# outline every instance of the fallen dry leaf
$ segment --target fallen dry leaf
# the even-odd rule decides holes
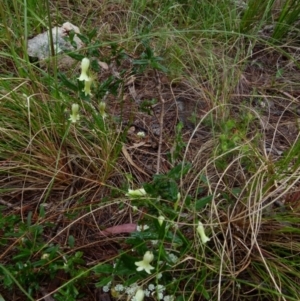
[[[105,69],[106,70],[110,69],[109,68],[107,63],[100,61],[98,61],[99,64],[101,68]]]
[[[131,223],[127,223],[129,224],[124,224],[111,227],[107,228],[101,232],[105,235],[112,234],[130,233],[131,233],[137,230],[137,224]]]

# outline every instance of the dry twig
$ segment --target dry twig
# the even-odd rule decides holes
[[[0,199],[0,204],[2,204],[10,208],[16,209],[17,210],[21,210],[21,207],[15,205],[9,202],[5,201],[1,198]]]
[[[161,86],[161,80],[159,74],[157,70],[155,70],[156,77],[157,81],[157,89],[159,97],[159,100],[161,104],[161,108],[159,120],[160,131],[159,134],[159,139],[157,155],[157,161],[156,174],[159,174],[160,170],[161,156],[161,152],[163,137],[163,133],[164,119],[163,121],[164,115],[164,109],[165,101],[162,95]]]

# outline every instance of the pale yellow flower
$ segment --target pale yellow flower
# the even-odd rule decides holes
[[[200,236],[202,243],[204,244],[209,241],[211,241],[209,240],[211,239],[206,236],[204,228],[202,223],[199,220],[198,224],[197,231]]]
[[[181,196],[180,192],[178,192],[177,197],[177,199],[175,203],[174,204],[174,209],[177,210]]]
[[[72,104],[72,114],[71,114],[69,119],[72,123],[76,123],[80,118],[78,111],[79,111],[79,105],[77,104]]]
[[[143,301],[144,299],[145,294],[143,290],[139,288],[136,292],[134,297],[133,300],[136,301]]]
[[[48,259],[50,256],[50,254],[46,253],[44,253],[41,257],[42,260]]]
[[[140,188],[142,189],[131,190],[133,189],[128,189],[128,193],[127,191],[126,196],[133,197],[133,198],[138,197],[145,196],[147,194],[144,188]]]
[[[151,275],[151,270],[155,268],[154,267],[150,265],[150,264],[154,258],[154,256],[152,252],[148,251],[144,254],[143,259],[144,260],[137,262],[135,262],[135,265],[138,266],[137,271],[141,271],[146,270],[144,271]]]
[[[84,89],[82,90],[85,94],[85,96],[89,95],[92,96],[91,89],[92,82],[92,78],[89,78],[89,80],[85,80],[85,82]]]
[[[102,101],[99,103],[99,110],[100,114],[103,118],[103,119],[107,117],[107,115],[105,111],[106,107],[106,103]]]
[[[89,77],[87,73],[89,68],[90,62],[91,61],[87,58],[83,58],[81,62],[81,74],[79,78],[77,79],[80,81],[89,81]]]
[[[158,222],[161,227],[163,223],[165,219],[165,217],[164,216],[159,216],[158,218]]]

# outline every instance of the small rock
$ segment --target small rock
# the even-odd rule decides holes
[[[62,55],[58,64],[68,66],[75,61],[68,56],[62,54],[66,51],[71,51],[78,50],[82,48],[83,44],[76,34],[80,32],[79,28],[69,22],[65,22],[61,27],[56,27],[52,28],[52,34],[54,46],[55,54],[57,55],[61,53]],[[40,34],[29,40],[27,50],[29,57],[37,58],[41,61],[50,57],[51,53],[49,31]],[[73,40],[76,44],[77,48],[73,47],[66,37],[68,36],[72,29],[75,33]]]

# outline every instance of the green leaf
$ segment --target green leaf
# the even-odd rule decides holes
[[[141,59],[139,60],[135,60],[133,61],[133,65],[148,65],[149,61],[146,59]]]
[[[137,273],[137,274],[130,278],[126,281],[124,282],[124,286],[128,287],[129,286],[132,284],[139,282],[137,281],[141,279],[142,279],[142,275],[141,273]]]
[[[59,72],[58,75],[59,79],[62,81],[63,85],[70,89],[71,90],[75,92],[79,91],[78,90],[78,89],[77,85],[73,84],[70,80],[68,80],[65,74]]]
[[[144,240],[138,237],[132,236],[130,238],[129,236],[126,240],[126,243],[131,245],[135,247],[135,249],[141,246],[142,244],[143,246]]]
[[[161,72],[167,73],[168,71],[168,69],[164,66],[161,64],[157,62],[155,62],[154,64],[153,62],[153,67],[158,70],[163,71]]]
[[[95,72],[100,72],[101,70],[101,69],[98,62],[96,61],[98,60],[92,60],[91,62],[91,66],[92,70],[97,71]]]
[[[83,256],[83,252],[77,251],[79,252],[76,252],[74,257],[77,258],[77,259],[82,257]]]
[[[13,281],[11,277],[7,274],[4,274],[3,282],[6,287],[11,287],[13,285]]]
[[[169,195],[172,201],[176,201],[177,200],[178,194],[179,192],[177,183],[173,182],[175,181],[170,181],[169,190]]]
[[[94,285],[98,288],[102,287],[106,285],[113,280],[113,277],[112,276],[108,276],[108,277],[101,278],[101,280]]]
[[[73,49],[77,49],[77,43],[73,40],[70,41],[71,45],[75,48]]]
[[[100,264],[93,268],[93,271],[98,274],[107,273],[111,274],[112,273],[114,269],[112,265],[110,264]]]
[[[132,232],[131,235],[132,238],[137,238],[143,240],[157,240],[158,238],[158,234],[156,233],[145,231],[134,231],[136,232]]]
[[[213,196],[211,195],[204,197],[200,199],[196,200],[195,204],[195,208],[197,211],[203,208],[204,206],[205,208],[205,205],[211,202],[213,198]]]
[[[28,260],[28,257],[29,259],[31,255],[32,255],[30,250],[28,249],[23,249],[19,251],[19,254],[18,254],[14,256],[13,255],[13,260],[16,261],[20,261],[18,260],[24,261]]]
[[[75,239],[73,235],[70,235],[68,238],[68,243],[71,248],[74,248],[75,243]]]
[[[99,57],[99,49],[102,45],[101,43],[97,42],[96,41],[93,45],[89,45],[89,47],[87,51],[89,52],[87,53],[89,57]]]
[[[74,59],[78,61],[81,61],[85,56],[82,55],[74,52],[69,52],[65,54],[67,54],[67,55]]]
[[[180,180],[180,178],[188,173],[188,172],[191,168],[191,164],[189,163],[183,164],[185,163],[180,163],[169,171],[168,174],[169,177],[175,180]]]
[[[33,214],[31,210],[28,214],[27,219],[27,225],[30,226],[31,224],[32,214],[33,216]]]
[[[43,218],[45,217],[45,208],[44,204],[41,204],[39,207],[39,216]]]
[[[201,293],[201,294],[206,300],[210,300],[210,296],[207,291],[203,285],[203,281],[202,280],[196,285],[195,290],[200,293]]]
[[[204,174],[200,174],[199,177],[199,181],[205,184],[208,184],[208,182],[207,178]]]
[[[83,42],[86,44],[89,44],[90,42],[89,38],[81,34],[77,33],[77,35],[81,40]]]
[[[156,99],[152,98],[154,99],[142,101],[140,104],[139,109],[143,112],[148,113],[146,114],[151,115],[152,107],[154,105],[157,103],[157,99]]]
[[[135,262],[141,260],[127,254],[122,254],[116,265],[114,269],[114,274],[119,275],[130,275],[136,272],[136,269]]]
[[[165,236],[164,239],[168,242],[169,242],[182,246],[183,244],[183,243],[182,239],[178,236],[174,234],[173,233],[173,232],[168,231]]]
[[[90,41],[94,38],[92,37],[95,37],[97,33],[97,30],[98,29],[94,28],[88,33],[87,32],[87,36]]]

